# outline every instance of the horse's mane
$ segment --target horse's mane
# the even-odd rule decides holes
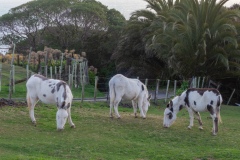
[[[66,88],[67,84],[63,81],[61,81],[56,84],[57,91],[59,91],[61,86],[63,86],[64,90],[63,94],[63,98],[66,99],[67,95],[66,92]]]

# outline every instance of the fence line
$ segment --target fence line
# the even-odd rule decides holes
[[[69,86],[72,87],[73,92],[75,93],[74,98],[76,100],[81,100],[81,102],[90,100],[95,102],[101,100],[108,100],[108,82],[111,78],[101,77],[97,77],[99,76],[94,77],[93,84],[90,85],[87,78],[83,71],[85,69],[80,67],[81,69],[77,72],[77,68],[73,68],[69,70],[68,81]],[[175,96],[180,87],[181,81],[173,80],[148,79],[138,79],[146,84],[150,94],[152,95],[152,102],[158,105],[158,101],[163,99],[165,103],[171,98]],[[13,65],[10,72],[9,81],[9,99],[15,98],[15,92],[19,90],[17,90],[15,82],[22,80],[16,79],[16,75],[23,74],[22,72],[15,73],[15,66]],[[221,85],[215,84],[211,81],[207,86],[206,82],[205,77],[193,77],[191,82],[191,87],[207,87],[214,85],[215,87],[219,87]],[[59,73],[56,67],[54,72],[51,71],[49,76],[54,78],[60,77]],[[0,94],[2,91],[2,66],[0,63]],[[227,102],[229,104],[233,96],[234,92],[233,91]],[[27,68],[26,79],[30,77],[30,72]],[[79,66],[85,65],[87,64],[79,64]],[[78,85],[77,81],[80,81],[80,85]],[[23,98],[25,101],[25,97],[20,97]],[[73,66],[77,67],[77,65]]]

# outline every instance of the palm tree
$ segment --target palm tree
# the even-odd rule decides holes
[[[237,49],[237,42],[236,37],[237,33],[235,27],[232,23],[232,19],[237,15],[235,11],[226,10],[223,6],[228,0],[222,0],[218,3],[214,0],[201,0],[200,2],[197,0],[186,0],[175,2],[174,7],[169,13],[170,21],[164,26],[164,32],[160,31],[160,33],[155,36],[150,46],[161,46],[156,49],[159,56],[167,59],[169,67],[173,68],[179,74],[185,77],[211,75],[209,76],[216,77],[221,76],[223,72],[227,72],[230,68],[232,63],[230,57],[234,57],[239,59],[239,54],[233,54],[233,51]],[[160,50],[164,48],[166,48],[165,53]]]
[[[148,4],[146,9],[138,10],[133,13],[130,19],[126,28],[124,29],[123,34],[120,40],[117,48],[115,52],[112,57],[116,62],[117,69],[124,72],[128,74],[136,73],[141,74],[146,76],[150,69],[153,76],[158,76],[162,74],[167,71],[166,61],[165,63],[162,58],[156,58],[154,50],[150,50],[149,43],[151,43],[152,38],[157,30],[160,29],[158,25],[154,25],[154,23],[158,23],[162,25],[165,24],[162,22],[166,19],[165,14],[172,8],[173,4],[173,0],[167,0],[169,1],[161,0],[145,0]],[[161,19],[161,22],[156,20]]]

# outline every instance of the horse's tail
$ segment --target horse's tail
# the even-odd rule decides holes
[[[219,98],[218,101],[218,111],[217,112],[218,122],[222,123],[221,115],[220,114],[220,106],[222,102],[222,96],[221,95],[217,98]]]
[[[217,114],[218,120],[218,122],[222,123],[221,115],[220,114],[220,110]]]
[[[110,101],[115,99],[116,94],[115,87],[115,83],[111,83],[110,81],[109,86],[109,95]]]
[[[26,98],[28,107],[30,110],[31,102],[31,101],[28,93],[27,91]]]

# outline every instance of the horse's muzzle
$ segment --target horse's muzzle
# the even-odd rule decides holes
[[[57,131],[59,131],[59,132],[64,130],[62,129],[64,128],[58,128]]]
[[[169,126],[165,125],[162,126],[165,128],[169,128]]]

